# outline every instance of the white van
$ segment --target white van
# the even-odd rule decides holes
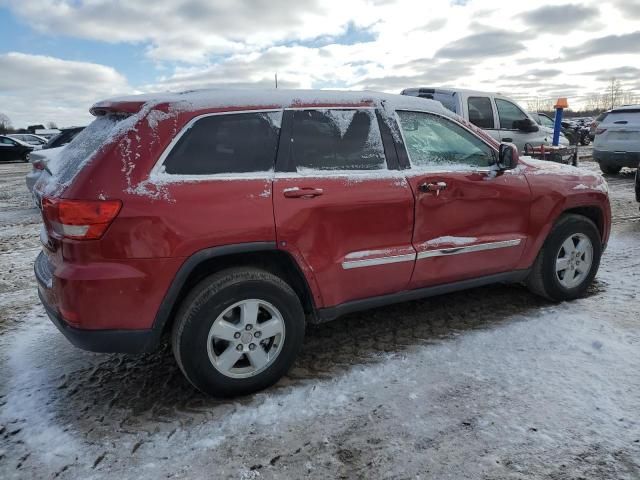
[[[598,125],[595,132],[593,157],[600,165],[601,170],[605,173],[616,174],[624,167],[637,168],[640,164],[640,105],[632,105],[612,109]]]
[[[553,128],[540,125],[513,100],[501,94],[462,89],[434,88],[408,88],[403,90],[401,94],[437,100],[445,107],[461,116],[478,127],[483,129],[499,142],[510,142],[515,144],[520,152],[524,151],[525,143],[532,146],[551,145],[553,138]],[[569,146],[569,141],[561,134],[559,143],[563,146]]]

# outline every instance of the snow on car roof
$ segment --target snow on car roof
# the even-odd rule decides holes
[[[369,104],[377,106],[383,104],[394,109],[413,109],[450,115],[448,111],[437,101],[399,95],[367,91],[311,90],[263,89],[206,89],[174,93],[170,92],[162,93],[156,93],[110,98],[95,104],[92,108],[98,110],[102,107],[107,107],[120,103],[139,103],[147,108],[162,104],[168,104],[178,110],[195,110],[211,108],[240,107],[262,107],[285,108],[300,106],[347,106],[354,105],[361,106]]]

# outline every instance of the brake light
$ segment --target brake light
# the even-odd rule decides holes
[[[605,128],[597,128],[595,134],[596,132],[596,135],[604,133],[607,129]]]
[[[42,202],[43,219],[51,234],[57,237],[78,240],[89,240],[101,238],[109,226],[118,214],[122,205],[121,200],[81,200],[53,199],[45,197]]]
[[[45,166],[43,162],[39,160],[35,160],[37,161],[32,162],[32,165],[35,169],[43,171],[45,168]]]

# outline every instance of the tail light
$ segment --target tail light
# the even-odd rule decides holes
[[[43,219],[51,234],[56,237],[77,240],[89,240],[101,238],[109,226],[118,214],[122,205],[121,200],[81,200],[53,199],[45,197],[42,202]]]
[[[44,162],[40,160],[37,160],[32,162],[32,165],[34,169],[43,171],[45,170],[45,166]]]
[[[598,135],[603,133],[608,129],[604,128],[598,128],[595,133],[597,134],[595,135]]]

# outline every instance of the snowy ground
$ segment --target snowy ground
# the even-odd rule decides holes
[[[465,478],[640,479],[640,213],[634,200],[631,170],[609,178],[615,220],[614,232],[595,285],[586,299],[558,305],[550,304],[515,286],[495,286],[355,314],[309,330],[304,350],[291,374],[265,393],[233,401],[212,400],[194,391],[181,376],[168,349],[141,356],[91,354],[72,347],[51,324],[38,304],[31,265],[38,251],[38,215],[31,206],[24,184],[25,164],[0,164],[0,478],[300,478]]]

